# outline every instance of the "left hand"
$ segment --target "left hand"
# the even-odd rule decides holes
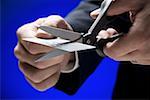
[[[117,42],[121,39],[119,39],[111,43],[107,43],[106,47],[104,47],[104,53],[111,58],[117,61],[131,61],[131,63],[135,64],[146,65],[150,65],[150,46],[149,42],[150,44],[150,39],[144,41],[146,42],[139,44],[132,45],[135,47],[135,46],[137,47],[139,47],[130,52],[124,55],[120,56],[118,52],[123,53],[121,52],[126,52],[127,50],[128,49],[124,47],[123,49],[121,48],[123,47],[118,47]],[[114,34],[117,34],[117,31],[115,29],[109,28],[106,30],[104,30],[100,31],[100,32],[97,37],[100,37],[107,38]],[[120,38],[122,39],[125,37]],[[119,48],[115,49],[117,47]],[[130,46],[130,43],[129,44]],[[120,51],[117,51],[118,50]]]
[[[143,12],[142,12],[133,17],[136,19],[133,19],[133,25],[130,30],[128,34],[123,37],[122,37],[111,43],[108,43],[104,49],[104,53],[111,58],[118,61],[129,61],[133,63],[134,64],[146,65],[150,65],[150,27],[149,29],[150,23],[150,18],[148,17],[142,18],[142,15],[145,16]],[[102,37],[106,38],[116,33],[118,33],[113,29],[108,29],[107,31],[103,30],[98,34]],[[98,9],[97,11],[93,11],[91,14],[91,15],[94,19],[97,15]]]

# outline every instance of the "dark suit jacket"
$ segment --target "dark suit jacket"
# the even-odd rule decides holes
[[[121,62],[119,68],[118,75],[118,79],[117,79],[113,94],[113,98],[150,98],[150,67],[139,65],[134,65],[129,62]],[[89,50],[91,51],[86,51],[78,52],[79,56],[79,63],[80,67],[78,69],[71,73],[67,74],[61,74],[59,82],[56,84],[56,88],[68,94],[74,94],[93,71],[95,70],[102,58],[99,56],[97,54],[94,50]],[[83,32],[87,32],[90,26],[93,22],[92,18],[89,15],[89,13],[100,6],[102,0],[85,0],[80,3],[78,7],[71,12],[66,18],[69,24],[73,27],[74,31]],[[127,32],[131,24],[129,20],[128,13],[126,13],[119,16],[109,17],[104,17],[102,21],[98,24],[99,28],[94,30],[96,34],[97,33],[102,29],[107,29],[108,27],[112,27],[116,29],[121,32]]]

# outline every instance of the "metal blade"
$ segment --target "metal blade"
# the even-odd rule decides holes
[[[49,39],[51,40],[46,39],[34,38],[25,38],[22,40],[35,43],[51,47],[62,50],[69,52],[80,51],[82,50],[93,49],[96,47],[94,46],[89,45],[76,42],[70,43],[68,44],[58,45],[62,43],[68,42],[68,40],[60,39],[61,38],[53,39]]]
[[[55,48],[59,49],[70,52],[78,51],[91,49],[95,49],[97,47],[90,45],[84,44],[76,42],[74,42],[72,43],[66,44],[55,46]]]
[[[55,49],[57,50],[54,50],[45,54],[45,55],[36,60],[35,62],[44,61],[49,59],[50,58],[54,57],[67,53],[67,51],[62,51],[64,50]]]
[[[40,26],[39,28],[50,34],[52,34],[54,36],[59,37],[64,39],[68,39],[72,41],[73,40],[77,39],[77,38],[81,37],[81,33],[79,33],[67,30],[58,28],[56,28],[48,26]]]
[[[98,23],[102,18],[104,15],[105,17],[105,15],[113,0],[104,0],[101,4],[100,9],[99,7],[100,11],[98,16],[92,25],[89,29],[87,35],[94,34],[92,33],[94,29]]]

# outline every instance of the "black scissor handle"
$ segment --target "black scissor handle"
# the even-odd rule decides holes
[[[97,42],[96,43],[96,52],[97,52],[99,56],[104,57],[106,56],[103,51],[103,49],[106,45],[108,42],[112,42],[117,39],[125,35],[125,33],[118,33],[120,34],[113,35],[113,36],[106,39],[101,39]]]

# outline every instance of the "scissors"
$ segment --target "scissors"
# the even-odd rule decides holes
[[[93,24],[92,25],[89,29],[87,33],[80,33],[67,30],[53,27],[47,26],[39,26],[40,29],[56,37],[59,37],[63,39],[67,40],[67,41],[59,43],[56,44],[51,47],[57,48],[56,50],[48,53],[38,59],[37,61],[41,61],[46,60],[51,57],[57,56],[68,52],[70,51],[71,52],[90,49],[95,49],[100,56],[104,57],[105,55],[103,51],[103,47],[109,42],[112,42],[120,37],[121,37],[125,34],[122,33],[114,35],[106,39],[101,38],[98,42],[97,39],[93,30],[97,27],[97,25],[106,14],[107,11],[109,7],[112,3],[112,0],[104,0],[101,5],[100,8],[100,13],[97,17]],[[79,49],[77,50],[75,50],[75,46]],[[75,44],[77,45],[73,45],[73,44],[77,43]],[[28,39],[27,41],[29,41]],[[81,46],[81,50],[80,48]]]

